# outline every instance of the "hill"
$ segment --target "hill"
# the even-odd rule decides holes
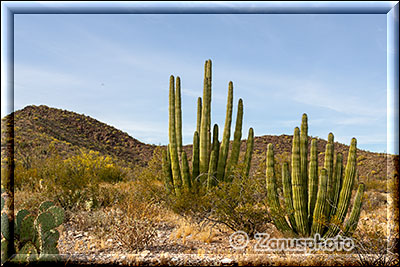
[[[14,113],[15,137],[15,149],[16,157],[24,158],[28,159],[34,152],[36,156],[48,154],[50,149],[54,149],[64,157],[75,154],[81,149],[97,151],[104,155],[109,155],[114,157],[127,164],[134,164],[145,165],[148,159],[152,156],[155,146],[151,145],[145,144],[133,138],[124,132],[83,114],[79,114],[69,111],[55,108],[51,108],[43,105],[37,106],[32,105],[19,110]],[[4,141],[4,129],[5,117],[2,120],[2,152]]]

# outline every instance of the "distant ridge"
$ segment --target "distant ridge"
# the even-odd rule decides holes
[[[81,148],[100,152],[101,154],[113,156],[129,164],[134,164],[145,165],[152,156],[155,146],[143,143],[133,138],[124,132],[90,117],[70,111],[50,107],[43,105],[37,106],[31,105],[14,112],[15,126],[15,141],[16,151],[31,147],[35,152],[38,147],[47,147],[52,141],[60,154],[65,155],[74,154]],[[4,118],[2,118],[2,144],[4,144],[3,128]]]

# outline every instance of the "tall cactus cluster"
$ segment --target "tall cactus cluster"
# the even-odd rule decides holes
[[[229,81],[225,124],[221,143],[218,138],[219,129],[218,124],[214,124],[211,129],[211,107],[212,63],[210,59],[205,62],[205,69],[203,91],[203,98],[199,97],[197,101],[197,123],[196,130],[193,137],[193,146],[191,162],[192,167],[190,172],[187,155],[182,147],[182,121],[181,98],[181,82],[180,77],[175,78],[171,74],[169,89],[169,142],[168,149],[163,152],[163,167],[165,179],[165,184],[168,192],[179,195],[185,190],[191,190],[194,185],[207,186],[205,187],[210,188],[221,181],[229,181],[234,166],[238,163],[242,133],[243,109],[243,101],[239,98],[234,138],[232,145],[232,149],[229,158],[229,144],[231,132],[232,115],[233,107],[233,83]],[[254,142],[254,130],[250,128],[249,133],[244,163],[245,163],[245,176],[249,173]]]
[[[57,248],[58,240],[60,235],[56,227],[60,226],[64,221],[64,210],[50,201],[42,202],[39,208],[38,215],[36,216],[31,212],[25,209],[20,210],[16,215],[14,229],[14,236],[13,238],[8,235],[9,232],[6,215],[2,211],[1,219],[2,247],[14,239],[17,255],[13,260],[16,261],[23,262],[39,260],[55,260],[57,255],[59,252]],[[4,200],[2,196],[1,204],[3,209]]]
[[[344,223],[349,207],[353,185],[356,175],[356,138],[352,139],[348,154],[346,168],[343,170],[343,154],[334,152],[334,135],[330,132],[325,150],[324,166],[320,168],[318,162],[317,139],[312,139],[308,155],[308,128],[307,115],[303,113],[301,128],[295,127],[292,144],[291,173],[289,169],[289,162],[282,163],[282,179],[284,207],[280,205],[274,168],[274,159],[273,144],[268,144],[266,163],[266,180],[268,195],[268,202],[275,226],[283,233],[294,236],[313,236],[317,234],[325,238],[331,238],[338,234],[345,235],[351,235],[357,226],[360,214],[364,189],[364,184],[359,184],[354,203],[348,220]]]

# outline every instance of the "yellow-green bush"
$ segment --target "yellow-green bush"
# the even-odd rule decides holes
[[[41,193],[51,198],[56,201],[64,208],[70,209],[78,207],[87,208],[93,208],[108,202],[103,196],[104,191],[100,185],[106,183],[116,183],[125,179],[127,170],[118,165],[110,156],[103,156],[99,152],[82,150],[77,154],[64,159],[56,153],[52,153],[48,157],[34,160],[30,168],[26,168],[17,162],[15,173],[15,185],[18,190],[29,191]]]

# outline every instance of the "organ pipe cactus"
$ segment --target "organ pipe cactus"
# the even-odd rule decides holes
[[[180,195],[182,184],[182,180],[181,176],[177,145],[176,136],[175,112],[175,95],[174,80],[174,76],[171,75],[170,78],[169,101],[169,146],[171,161],[171,167],[173,178],[174,189],[176,194]]]
[[[285,209],[280,208],[276,186],[276,180],[273,170],[273,155],[272,144],[268,144],[267,157],[267,170],[266,174],[267,180],[268,202],[275,225],[281,232],[303,236],[311,236],[318,234],[324,238],[333,237],[338,234],[351,235],[356,228],[362,205],[362,198],[364,191],[364,185],[360,183],[349,219],[344,223],[350,202],[351,194],[356,174],[356,138],[352,139],[349,149],[346,167],[344,173],[342,154],[337,153],[335,162],[334,158],[333,133],[329,134],[325,152],[324,167],[318,170],[317,152],[317,142],[314,138],[311,142],[309,163],[305,160],[308,154],[305,150],[308,138],[307,115],[303,113],[301,131],[297,126],[294,131],[292,146],[292,166],[291,173],[289,173],[288,163],[283,163],[282,170],[283,198],[284,197]],[[282,216],[282,211],[286,211],[286,216]],[[309,167],[305,173],[305,166]],[[307,172],[308,176],[304,177]]]
[[[202,101],[201,97],[198,97],[197,106],[197,122],[196,129],[197,133],[200,133],[201,122],[202,108]]]
[[[176,77],[175,104],[175,121],[176,139],[178,155],[181,160],[182,148],[182,122],[181,101],[181,86],[180,77]]]
[[[309,227],[311,227],[313,220],[313,216],[315,205],[317,199],[318,183],[318,162],[317,145],[317,141],[316,139],[312,139],[311,143],[310,154],[310,159],[308,171],[308,217]]]
[[[278,199],[276,180],[274,168],[274,155],[273,148],[272,144],[268,144],[266,163],[266,173],[267,195],[267,199],[271,210],[271,214],[274,222],[277,228],[281,231],[285,233],[292,232],[292,230],[288,224],[284,216],[283,215],[282,210],[279,203],[279,197]]]
[[[162,161],[163,159],[162,165],[164,177],[165,185],[166,189],[168,193],[175,193],[173,185],[173,180],[172,176],[171,167],[170,155],[168,146],[166,150],[163,150],[162,155]]]
[[[182,153],[182,176],[185,189],[186,188],[190,190],[191,186],[191,180],[190,175],[189,166],[186,153],[184,150]]]
[[[227,105],[225,123],[222,141],[220,148],[218,163],[217,170],[217,179],[222,181],[224,179],[226,164],[228,156],[229,149],[229,145],[231,126],[232,119],[233,101],[233,84],[231,81],[229,82],[228,91]]]
[[[192,162],[192,171],[187,176],[188,170],[187,157],[182,148],[182,126],[181,79],[177,77],[175,87],[174,76],[170,76],[169,103],[169,141],[167,157],[163,155],[165,182],[167,190],[177,195],[181,194],[182,188],[190,189],[194,183],[206,184],[209,189],[220,181],[225,180],[229,171],[238,163],[242,131],[243,113],[243,101],[239,98],[236,123],[231,155],[228,158],[233,106],[233,83],[229,81],[225,125],[221,143],[218,139],[218,125],[215,123],[211,133],[211,98],[212,64],[211,60],[207,60],[204,67],[205,71],[204,76],[203,97],[197,98],[197,117],[196,130],[193,137]],[[251,159],[254,142],[254,134],[253,129],[250,129],[246,148],[245,163],[245,176],[247,177],[250,170]],[[172,184],[173,190],[168,189]],[[170,173],[173,180],[170,180],[169,175]]]
[[[241,139],[242,131],[243,111],[243,103],[242,99],[239,99],[238,104],[238,108],[236,120],[235,130],[234,135],[234,139],[232,144],[232,148],[231,155],[229,159],[227,168],[228,174],[229,175],[231,174],[232,169],[238,162],[240,150]],[[228,179],[229,180],[230,180],[229,176]]]
[[[204,86],[203,93],[203,102],[201,118],[200,131],[200,148],[199,152],[200,152],[200,173],[206,173],[208,169],[209,160],[209,154],[208,150],[209,146],[209,135],[208,133],[210,129],[209,124],[210,113],[211,109],[210,104],[211,102],[209,98],[211,97],[211,86],[209,77],[211,72],[211,60],[207,60],[205,64]]]
[[[294,132],[292,150],[292,183],[293,201],[294,213],[296,224],[297,229],[300,234],[304,236],[308,234],[308,223],[306,194],[305,193],[306,188],[303,179],[301,175],[301,165],[300,142],[300,131],[298,127],[296,127]]]
[[[251,165],[251,161],[254,147],[254,132],[253,128],[249,128],[248,136],[246,144],[246,152],[244,160],[245,166],[245,170],[244,177],[247,178],[248,178],[250,170]]]
[[[193,181],[198,177],[200,173],[199,166],[199,138],[198,131],[195,131],[193,139],[193,143],[192,158],[192,179]]]

